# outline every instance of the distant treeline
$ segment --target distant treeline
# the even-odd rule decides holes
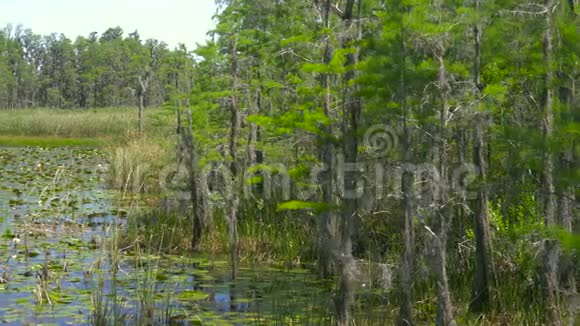
[[[96,31],[86,37],[80,36],[73,41],[64,35],[55,33],[45,36],[35,34],[29,29],[9,25],[0,31],[0,108],[49,107],[64,108],[83,107],[110,107],[136,105],[140,96],[140,92],[144,92],[144,105],[149,106],[158,106],[170,98],[172,93],[178,88],[183,92],[188,93],[191,86],[191,72],[193,68],[193,59],[185,46],[181,44],[174,50],[169,49],[166,43],[153,39],[142,40],[137,31],[124,36],[124,32],[120,27],[110,28],[100,35]]]

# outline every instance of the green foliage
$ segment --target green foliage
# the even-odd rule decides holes
[[[580,235],[573,233],[568,230],[561,228],[554,227],[552,228],[547,228],[543,229],[545,236],[551,238],[557,239],[561,244],[563,248],[571,252],[577,256],[580,252]]]
[[[304,201],[292,200],[278,205],[277,209],[278,211],[291,210],[301,210],[305,209],[314,211],[315,213],[319,213],[330,209],[330,205],[324,203],[314,202],[308,202]]]
[[[141,87],[137,77],[146,77],[151,80],[145,95],[145,104],[149,106],[159,106],[171,96],[171,90],[176,84],[183,88],[189,88],[193,59],[184,46],[180,46],[173,51],[169,50],[166,44],[152,39],[142,42],[136,33],[132,33],[127,37],[123,37],[124,32],[120,27],[110,28],[98,38],[96,32],[87,37],[79,37],[73,42],[62,34],[53,34],[43,37],[19,26],[15,28],[8,26],[0,34],[0,72],[2,76],[0,83],[0,108],[18,108],[41,107],[61,108],[116,107],[131,106],[137,103],[135,95]]]

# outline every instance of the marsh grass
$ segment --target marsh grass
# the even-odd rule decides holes
[[[160,282],[159,277],[162,273],[160,263],[164,253],[156,247],[162,247],[164,242],[163,235],[152,236],[147,239],[143,238],[139,241],[133,241],[127,247],[123,247],[122,229],[116,224],[110,226],[104,238],[99,257],[92,270],[91,277],[96,277],[96,282],[93,282],[92,297],[92,315],[91,324],[96,325],[170,325],[175,317],[173,307],[175,303],[174,290],[165,291],[166,284]],[[129,289],[125,288],[128,282],[132,284]]]
[[[317,229],[303,220],[306,217],[298,216],[292,216],[286,212],[276,213],[272,215],[275,218],[261,218],[260,209],[249,210],[246,215],[240,222],[239,233],[240,231],[240,249],[242,262],[249,262],[256,261],[273,263],[280,262],[293,265],[316,260],[316,251],[315,234],[312,232]]]
[[[73,147],[92,147],[90,148],[102,147],[107,144],[107,140],[96,138],[65,138],[50,136],[0,136],[0,147],[41,147],[45,148],[66,147],[72,146]]]
[[[118,230],[116,225],[109,227],[107,240],[103,242],[99,254],[90,271],[86,273],[92,284],[91,295],[91,324],[99,326],[104,325],[120,325],[125,324],[125,320],[130,317],[127,305],[127,301],[119,292],[120,285],[118,281],[119,273],[119,267],[122,261],[121,253],[118,247]]]
[[[269,263],[291,265],[299,265],[303,262],[315,260],[315,247],[313,231],[298,219],[294,220],[290,217],[281,215],[277,219],[263,220],[257,217],[258,211],[243,217],[240,223],[240,258],[242,263]],[[155,249],[167,254],[180,254],[191,251],[191,244],[192,230],[190,218],[190,207],[185,210],[158,208],[140,210],[130,215],[121,240],[123,247],[134,243]],[[202,252],[215,257],[222,256],[228,254],[227,227],[221,211],[217,209],[212,223],[206,226],[202,248]]]
[[[77,109],[71,110],[49,109],[34,109],[0,110],[0,135],[19,136],[45,136],[69,138],[105,138],[124,137],[129,134],[137,132],[137,115],[136,110],[128,108],[112,108],[110,109]]]
[[[138,246],[143,249],[148,250],[158,249],[161,252],[168,254],[176,254],[184,252],[190,249],[190,239],[192,232],[189,227],[190,223],[186,216],[170,211],[165,211],[154,209],[131,213],[128,218],[127,227],[121,236],[120,240],[123,246]]]
[[[138,129],[137,110],[133,108],[69,109],[71,110],[37,108],[39,109],[22,109],[12,110],[0,109],[0,146],[37,146],[46,147],[79,146],[98,147],[110,144],[118,144],[138,137]],[[149,138],[164,137],[173,131],[171,120],[173,118],[169,112],[154,108],[146,109],[144,119],[145,133]]]
[[[121,144],[111,145],[106,148],[110,158],[110,167],[108,177],[108,182],[111,187],[126,194],[141,194],[145,193],[154,194],[159,194],[164,190],[160,188],[160,178],[162,175],[162,170],[171,163],[171,158],[175,156],[170,152],[173,147],[170,145],[171,140],[155,139],[146,137],[131,139],[126,141]]]

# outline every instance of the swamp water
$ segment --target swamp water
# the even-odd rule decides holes
[[[102,244],[122,229],[127,213],[118,207],[117,194],[106,189],[104,180],[107,172],[106,157],[97,150],[65,148],[46,149],[36,148],[0,148],[0,323],[15,325],[46,324],[159,324],[192,325],[279,325],[328,324],[332,304],[330,287],[321,285],[309,271],[297,269],[287,270],[269,267],[241,268],[239,280],[230,282],[227,263],[199,258],[138,255],[122,249],[114,250]]]

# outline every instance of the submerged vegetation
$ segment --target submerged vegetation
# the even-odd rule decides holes
[[[367,0],[315,1],[219,0],[212,40],[189,53],[182,45],[173,51],[157,40],[142,41],[137,32],[125,37],[120,27],[72,41],[64,36],[41,38],[20,29],[0,31],[0,74],[0,105],[0,185],[0,249],[0,320],[105,325],[129,324],[274,325],[575,325],[580,311],[579,171],[578,166],[580,130],[578,5],[574,1],[516,2],[410,2]]]

